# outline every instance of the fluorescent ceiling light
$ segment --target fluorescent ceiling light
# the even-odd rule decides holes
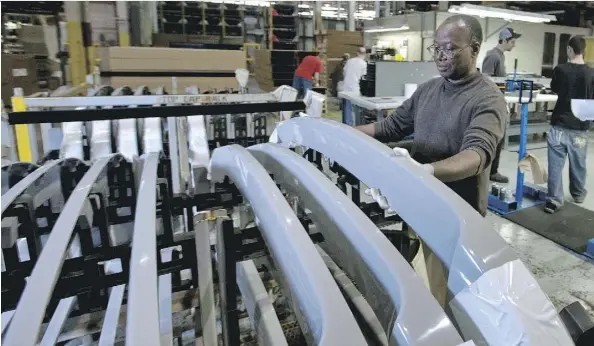
[[[310,6],[306,4],[300,4],[299,3],[298,8],[302,8],[306,9],[310,8]]]
[[[408,30],[410,29],[408,25],[404,25],[404,26],[396,28],[375,28],[365,29],[364,32],[369,33],[387,32],[394,31],[399,31]]]
[[[496,8],[485,6],[466,4],[459,5],[461,6],[456,5],[449,8],[448,12],[483,17],[497,18],[510,21],[521,21],[535,23],[542,23],[556,21],[556,17],[554,16],[544,14],[527,12]]]

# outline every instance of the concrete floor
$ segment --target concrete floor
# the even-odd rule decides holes
[[[594,319],[594,261],[574,253],[539,235],[523,228],[512,222],[493,214],[489,214],[487,218],[493,225],[495,231],[516,250],[520,258],[531,270],[556,307],[560,309],[576,300],[581,302]],[[518,146],[512,144],[508,149],[503,151],[500,164],[500,172],[510,178],[508,186],[514,189],[516,181],[516,169],[518,158],[517,150]],[[594,132],[590,132],[587,164],[589,175],[586,185],[590,192],[582,206],[594,211]],[[546,141],[541,139],[528,142],[529,153],[537,157],[545,168],[547,164],[547,156]],[[568,185],[568,163],[564,169],[564,185],[566,200],[571,201]],[[526,179],[531,182],[531,176]]]

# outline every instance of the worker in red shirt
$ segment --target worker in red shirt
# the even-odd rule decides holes
[[[297,68],[294,75],[293,82],[293,88],[297,89],[299,96],[304,96],[307,90],[311,90],[313,86],[319,86],[319,75],[322,71],[322,62],[318,56],[310,55],[303,58],[303,59]]]

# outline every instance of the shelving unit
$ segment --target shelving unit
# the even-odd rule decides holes
[[[166,34],[213,35],[224,37],[244,37],[243,22],[245,7],[234,4],[215,3],[205,2],[181,2],[161,1],[159,4],[159,27],[161,32]]]
[[[297,44],[296,9],[297,9],[295,5],[280,4],[275,4],[270,7],[268,15],[268,39],[267,43],[268,49],[275,50],[297,50]]]

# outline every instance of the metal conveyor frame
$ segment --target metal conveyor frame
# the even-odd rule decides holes
[[[301,327],[305,335],[318,345],[366,345],[365,340],[353,316],[332,277],[300,222],[277,187],[265,170],[247,150],[237,144],[215,149],[211,159],[213,181],[222,181],[226,175],[234,182],[245,198],[250,203],[259,227],[271,253],[286,280],[293,305],[293,310],[298,316],[302,314],[303,319]],[[261,198],[262,194],[270,198]]]
[[[392,344],[403,345],[458,345],[463,340],[443,310],[408,263],[371,220],[341,191],[321,172],[315,166],[292,151],[272,143],[251,146],[248,151],[275,177],[275,181],[292,195],[297,196],[312,212],[310,216],[326,240],[324,247],[347,273],[351,276],[377,315]]]
[[[514,251],[491,228],[490,224],[459,196],[434,177],[428,174],[408,159],[396,156],[391,149],[359,131],[343,124],[325,119],[306,117],[298,117],[281,123],[277,129],[278,138],[283,146],[289,147],[304,146],[317,151],[338,163],[370,187],[377,187],[386,198],[391,208],[402,217],[429,246],[449,270],[448,289],[453,297],[449,304],[457,324],[461,327],[465,338],[489,341],[508,331],[488,315],[482,314],[487,292],[477,291],[477,285],[496,284],[489,292],[494,295],[503,295],[506,303],[500,312],[512,316],[517,323],[513,328],[531,340],[541,340],[543,326],[536,320],[525,320],[519,317],[529,311],[535,316],[546,316],[549,335],[565,340],[569,337],[552,304],[530,272],[518,258]],[[524,302],[505,298],[507,292],[514,289],[508,286],[520,282],[531,300]],[[430,218],[419,210],[429,210],[434,214]],[[502,276],[493,282],[493,275]],[[512,278],[511,273],[521,276]]]

